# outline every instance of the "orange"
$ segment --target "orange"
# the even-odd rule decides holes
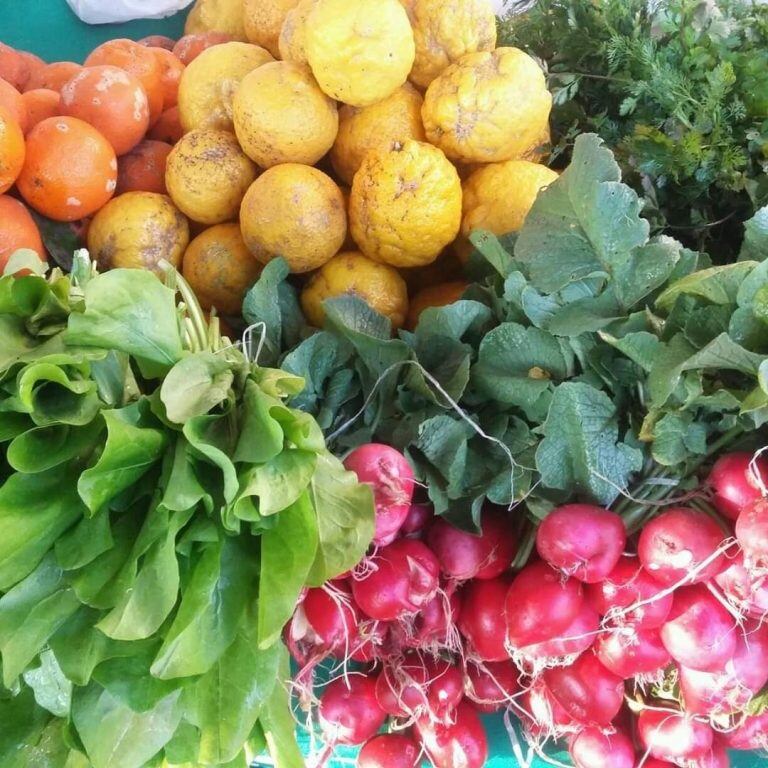
[[[30,72],[30,68],[28,63],[20,52],[0,42],[0,78],[3,78],[16,88],[20,90],[24,88],[29,78]]]
[[[73,62],[64,61],[45,65],[45,66],[32,74],[27,83],[25,90],[44,89],[54,90],[60,93],[61,87],[65,84],[81,70],[82,66]]]
[[[214,307],[220,312],[229,315],[239,315],[246,292],[256,281],[262,269],[261,265],[251,254],[245,244],[238,223],[226,223],[211,227],[194,239],[188,246],[183,259],[182,273],[196,294],[203,309],[208,310]]]
[[[61,115],[61,96],[59,92],[48,89],[36,89],[26,91],[22,96],[27,112],[28,131],[41,121],[50,117]]]
[[[128,152],[141,141],[149,126],[149,108],[147,96],[139,80],[125,70],[112,65],[86,67],[61,89],[61,108],[64,115],[81,119],[96,128],[112,145],[118,156]]]
[[[163,112],[160,118],[150,129],[147,135],[147,138],[172,144],[176,143],[184,136],[184,131],[181,125],[180,116],[178,106],[175,106]]]
[[[431,307],[442,307],[453,303],[459,300],[469,284],[464,281],[458,281],[442,283],[425,288],[418,292],[411,300],[406,321],[406,329],[415,330],[422,312]]]
[[[36,251],[41,259],[45,260],[45,250],[38,228],[29,212],[23,203],[7,195],[0,195],[0,246],[0,274],[1,274],[10,256],[19,249],[30,249]]]
[[[179,84],[185,65],[171,52],[162,48],[155,47],[149,49],[155,53],[160,64],[162,73],[161,78],[163,88],[164,110],[166,110],[177,105]]]
[[[149,104],[150,125],[154,124],[161,115],[163,110],[163,96],[162,69],[159,61],[153,51],[133,41],[126,39],[118,39],[104,43],[96,48],[86,59],[85,66],[109,65],[123,69],[138,79],[144,88]]]
[[[20,92],[8,82],[0,77],[0,106],[4,107],[14,118],[21,128],[23,133],[26,133],[28,129],[28,118],[27,109]]]
[[[182,63],[186,66],[205,50],[210,47],[220,44],[236,40],[231,34],[212,31],[202,33],[185,35],[177,42],[172,51]]]
[[[47,65],[43,59],[36,55],[26,51],[17,51],[28,66],[29,74],[24,85],[20,90],[29,90],[29,82],[33,76],[35,76],[43,70]]]
[[[118,159],[118,174],[116,194],[132,191],[152,192],[166,194],[165,174],[167,158],[172,149],[171,145],[165,142],[150,140],[144,140],[131,151]]]
[[[59,221],[73,221],[91,215],[101,208],[112,196],[116,187],[117,163],[113,148],[104,136],[87,123],[72,117],[55,117],[44,120],[32,129],[27,137],[27,154],[17,187],[27,203],[45,216]]]
[[[171,52],[176,44],[176,42],[172,38],[161,35],[151,35],[136,41],[140,44],[150,48],[161,48]]]
[[[8,110],[0,106],[0,194],[6,192],[16,181],[24,165],[25,159],[25,146],[24,137],[19,125]]]

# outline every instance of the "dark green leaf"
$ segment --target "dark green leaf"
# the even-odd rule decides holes
[[[736,304],[736,298],[740,287],[745,278],[756,266],[756,262],[751,261],[714,267],[695,272],[674,283],[659,296],[655,303],[659,309],[669,312],[680,295],[688,295],[703,299],[711,304],[725,305]]]
[[[763,261],[768,258],[768,206],[765,206],[757,211],[753,217],[745,223],[744,239],[739,257],[740,260],[746,260]]]
[[[74,458],[86,456],[94,449],[103,430],[103,423],[99,418],[90,423],[80,427],[61,424],[37,427],[17,436],[8,447],[7,458],[9,464],[19,472],[34,473],[50,469]]]
[[[82,568],[113,547],[114,541],[112,535],[109,516],[105,511],[92,517],[83,518],[80,522],[56,541],[55,546],[56,559],[61,568],[68,570]]]

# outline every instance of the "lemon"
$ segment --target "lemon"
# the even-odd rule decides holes
[[[278,40],[285,19],[288,13],[298,4],[299,0],[240,0],[247,39],[265,48],[272,53],[274,57],[279,57],[279,49]]]
[[[197,0],[191,10],[187,18],[184,29],[184,34],[199,34],[211,31],[219,32],[231,35],[234,39],[245,41],[246,39],[243,16],[243,0]]]
[[[309,14],[317,0],[300,0],[297,6],[289,11],[285,18],[279,35],[278,44],[279,53],[282,60],[303,64],[307,63],[305,43],[306,39],[306,25]]]

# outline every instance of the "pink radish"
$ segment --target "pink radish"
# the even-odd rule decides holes
[[[712,748],[703,755],[691,761],[685,763],[686,768],[730,768],[731,763],[729,759],[724,741],[716,737],[713,741]]]
[[[388,621],[421,609],[435,596],[438,586],[439,565],[433,553],[420,541],[413,539],[402,539],[380,549],[378,554],[370,559],[370,568],[364,577],[352,581],[352,592],[358,606],[369,618]]]
[[[621,708],[624,696],[624,680],[610,672],[592,652],[581,655],[572,665],[565,667],[557,667],[545,670],[542,676],[543,681],[554,698],[573,719],[585,725],[607,726],[616,716]]]
[[[521,648],[555,638],[570,626],[580,611],[583,601],[582,585],[576,579],[567,579],[543,562],[535,562],[522,569],[512,582],[507,593],[505,605],[509,643],[516,648]]]
[[[401,535],[408,536],[412,536],[422,534],[426,529],[434,517],[434,512],[433,508],[430,504],[418,503],[413,503],[410,507],[407,515],[399,531]]]
[[[367,741],[360,751],[357,760],[357,768],[417,768],[420,756],[420,748],[412,739],[405,735],[393,734],[381,734]]]
[[[548,667],[552,661],[559,661],[565,658],[577,656],[591,648],[599,635],[599,614],[585,601],[576,617],[568,627],[562,631],[562,636],[524,647],[517,652],[521,661],[530,663],[534,668],[540,663]]]
[[[623,679],[629,679],[637,676],[652,675],[664,669],[671,661],[671,656],[662,642],[659,630],[640,630],[625,627],[600,636],[595,647],[596,655],[609,670]]]
[[[452,633],[460,611],[460,601],[456,592],[449,595],[443,592],[439,592],[436,596],[423,607],[413,618],[409,632],[410,635],[406,641],[409,646],[417,648],[445,647],[451,644]]]
[[[708,725],[688,716],[681,712],[659,711],[655,709],[645,709],[638,715],[638,734],[642,745],[654,758],[676,762],[686,760],[694,760],[707,754],[712,748],[714,733]]]
[[[376,513],[374,543],[380,547],[391,543],[408,515],[414,490],[414,476],[413,471],[405,456],[392,447],[381,444],[371,443],[356,448],[344,460],[345,468],[355,473],[361,483],[368,483],[373,487]]]
[[[725,568],[727,563],[723,555],[710,559],[723,543],[724,533],[711,517],[702,511],[676,506],[666,511],[646,524],[640,536],[638,544],[638,556],[644,568],[658,581],[668,586],[680,583],[687,579],[687,583],[704,582],[714,577]],[[700,565],[709,559],[707,566]]]
[[[713,672],[722,671],[736,649],[738,629],[733,618],[711,593],[702,584],[676,590],[672,611],[661,631],[662,641],[674,660],[682,665],[698,671]]]
[[[332,744],[354,745],[361,744],[374,736],[384,722],[386,715],[379,705],[375,694],[376,680],[368,676],[354,674],[336,680],[328,685],[320,698],[319,715],[319,722],[327,743]]]
[[[635,768],[635,755],[631,741],[623,732],[605,733],[598,729],[589,727],[583,730],[572,739],[569,746],[569,752],[576,768]]]
[[[464,586],[461,595],[461,608],[458,620],[458,627],[467,642],[467,650],[470,657],[485,661],[502,661],[509,657],[506,645],[506,625],[504,613],[504,602],[508,595],[509,581],[506,577],[483,581],[471,581]]]
[[[662,626],[672,607],[673,598],[672,593],[655,599],[656,595],[661,593],[664,587],[642,568],[639,558],[632,556],[626,556],[621,558],[608,576],[600,583],[587,585],[585,592],[587,599],[600,614],[606,616],[617,625],[632,625],[638,628],[651,629]],[[637,603],[644,603],[638,607],[627,610]]]
[[[759,715],[749,716],[739,722],[735,728],[725,735],[725,739],[731,748],[739,750],[768,750],[768,711]]]
[[[604,508],[586,504],[569,504],[552,510],[538,528],[536,538],[537,549],[542,558],[553,567],[586,583],[596,583],[605,578],[616,565],[626,544],[626,532],[621,516]]]
[[[475,709],[468,702],[462,702],[456,709],[454,722],[449,724],[437,723],[423,717],[417,724],[424,747],[435,768],[483,768],[488,756],[488,749],[486,733]]]
[[[713,503],[719,512],[732,520],[736,520],[744,508],[750,506],[761,498],[760,479],[756,477],[751,468],[752,454],[744,452],[735,452],[720,457],[714,464],[707,480],[714,493]],[[763,482],[768,483],[768,460],[760,456],[755,462]]]
[[[745,563],[752,568],[768,568],[768,499],[762,499],[743,509],[736,523],[735,529],[736,537],[744,554]]]
[[[768,615],[768,572],[761,572],[745,567],[743,553],[739,553],[725,570],[716,577],[716,581],[727,599],[741,613],[761,620]]]
[[[469,662],[467,665],[465,681],[465,691],[467,698],[471,700],[479,711],[488,713],[498,711],[507,706],[510,700],[519,690],[519,671],[511,661],[504,662],[488,662],[480,664]]]

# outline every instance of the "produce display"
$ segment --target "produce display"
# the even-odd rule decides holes
[[[768,751],[768,202],[766,194],[768,7],[747,3],[538,1],[497,19],[489,0],[196,0],[182,38],[111,39],[79,62],[48,62],[0,43],[0,532],[0,763],[6,768],[334,767],[342,754],[361,768],[480,768],[492,764],[589,768],[724,768]]]

